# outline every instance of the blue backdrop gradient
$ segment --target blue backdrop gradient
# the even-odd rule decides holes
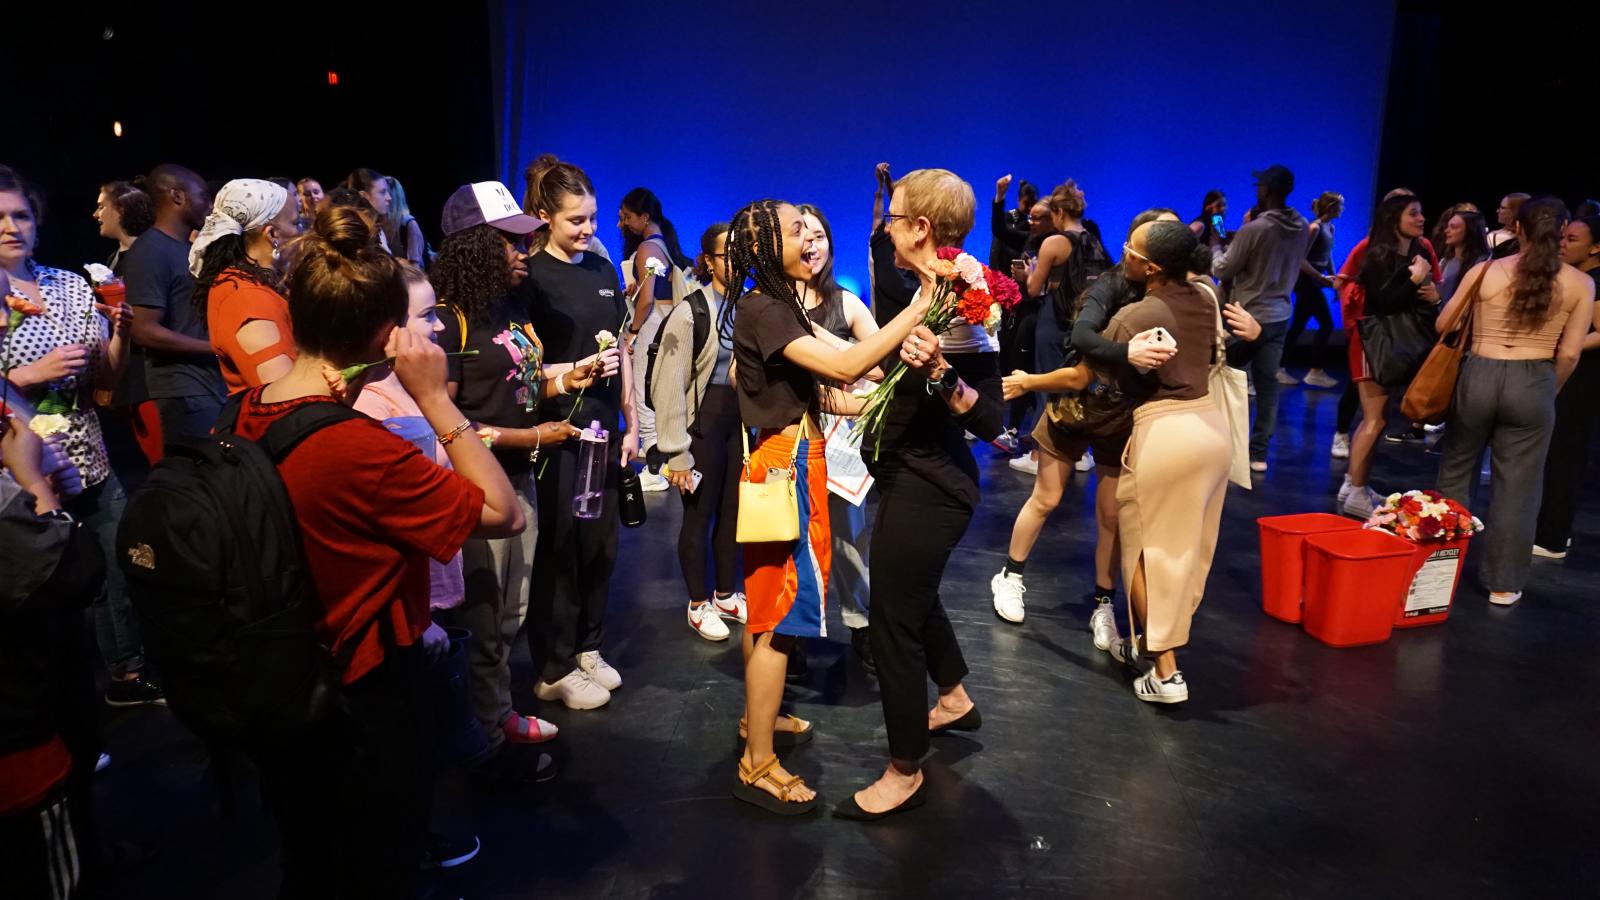
[[[968,249],[986,257],[988,205],[996,178],[1008,172],[1048,189],[1070,176],[1078,181],[1115,257],[1130,217],[1150,205],[1174,206],[1187,221],[1209,187],[1228,192],[1230,229],[1254,201],[1251,171],[1281,161],[1298,176],[1291,202],[1305,213],[1318,191],[1339,189],[1349,200],[1336,248],[1336,263],[1365,230],[1373,195],[1394,14],[1393,0],[1309,3],[1146,0],[1136,3],[817,2],[794,4],[710,1],[607,4],[574,16],[571,4],[504,2],[496,6],[497,130],[502,175],[520,196],[523,166],[540,152],[552,152],[587,169],[600,196],[601,235],[616,246],[615,209],[625,191],[642,184],[656,191],[690,254],[702,228],[764,195],[818,204],[833,220],[840,273],[864,282],[875,163],[888,160],[897,175],[924,165],[951,168],[973,184],[980,212]]]

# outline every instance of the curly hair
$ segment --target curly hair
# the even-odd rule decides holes
[[[217,281],[232,279],[265,286],[281,294],[283,287],[277,273],[270,267],[259,266],[248,254],[245,245],[245,236],[229,234],[218,238],[207,247],[203,256],[201,271],[195,280],[193,302],[198,314],[203,320],[207,313],[208,293]]]
[[[483,324],[490,307],[505,297],[510,285],[511,270],[506,258],[506,242],[502,232],[488,224],[480,224],[445,237],[438,254],[429,271],[429,278],[442,303],[454,306],[472,323]]]
[[[102,185],[100,191],[105,194],[108,202],[117,211],[123,232],[135,239],[154,225],[154,214],[153,201],[148,194],[126,181],[111,181]]]
[[[1520,230],[1520,248],[1509,304],[1513,317],[1526,324],[1538,324],[1548,315],[1555,298],[1556,283],[1563,264],[1560,257],[1560,239],[1570,215],[1564,203],[1554,198],[1541,198],[1521,202],[1515,221]]]

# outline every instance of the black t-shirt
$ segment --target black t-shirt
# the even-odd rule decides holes
[[[122,259],[126,289],[126,302],[135,306],[160,310],[162,326],[188,337],[209,340],[205,317],[199,314],[194,303],[195,282],[189,270],[189,243],[174,239],[153,226],[136,240]],[[146,354],[148,395],[156,399],[201,396],[223,397],[225,389],[216,357],[213,353],[190,354],[151,350]]]
[[[528,259],[529,276],[518,289],[518,297],[524,300],[527,314],[544,345],[545,363],[572,363],[598,353],[597,333],[605,331],[617,336],[626,311],[617,273],[609,261],[593,253],[584,253],[577,263],[564,262],[544,250]],[[622,379],[620,373],[608,379],[598,379],[582,392],[581,407],[571,420],[581,428],[597,420],[609,431],[618,428],[622,406]],[[579,396],[575,393],[545,400],[540,408],[540,421],[566,420]],[[634,372],[636,377],[643,377],[643,370]]]
[[[783,351],[791,342],[811,334],[787,301],[780,301],[757,291],[740,296],[735,307],[733,338],[734,359],[737,366],[737,385],[741,416],[749,427],[781,429],[798,422],[815,394],[817,381],[812,373],[783,357]]]
[[[980,500],[978,467],[963,433],[969,431],[983,440],[994,440],[1003,430],[1004,408],[1001,379],[997,368],[998,354],[994,352],[945,354],[945,359],[956,369],[962,380],[978,392],[978,400],[966,414],[954,415],[937,391],[930,393],[923,378],[909,373],[895,391],[880,438],[872,433],[863,437],[862,456],[868,468],[886,491],[902,483],[903,476],[915,475],[921,482],[905,485],[914,490],[938,488],[973,510]]]
[[[873,273],[872,292],[872,305],[876,321],[882,327],[909,306],[919,285],[916,277],[895,266],[895,249],[885,229],[881,226],[872,233],[870,241],[870,252]]]
[[[467,324],[464,349],[461,332],[461,319],[451,307],[439,310],[443,329],[438,334],[439,345],[448,352],[478,350],[478,356],[448,358],[448,380],[459,384],[455,403],[464,415],[478,423],[509,428],[531,428],[538,424],[538,377],[543,348],[526,315],[514,304],[502,299]],[[528,450],[496,448],[494,453],[509,476],[520,476],[531,468]]]

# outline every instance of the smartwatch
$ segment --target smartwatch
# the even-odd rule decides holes
[[[960,381],[960,377],[954,366],[947,364],[946,368],[939,379],[934,383],[937,388],[943,392],[948,393],[955,391],[959,385]]]

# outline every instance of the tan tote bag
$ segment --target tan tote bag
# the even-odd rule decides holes
[[[806,416],[802,416],[800,429],[792,448],[786,477],[775,479],[771,477],[760,483],[750,481],[751,460],[748,429],[741,425],[741,436],[743,443],[743,467],[739,484],[736,543],[792,542],[800,538],[800,527],[795,466],[799,443],[806,438]]]
[[[1228,365],[1226,354],[1226,331],[1220,313],[1220,301],[1210,285],[1200,282],[1192,282],[1214,301],[1216,312],[1216,332],[1214,340],[1214,359],[1208,375],[1208,390],[1224,414],[1231,440],[1232,450],[1228,479],[1234,484],[1248,490],[1254,488],[1249,464],[1249,439],[1250,425],[1247,378],[1244,372]]]

